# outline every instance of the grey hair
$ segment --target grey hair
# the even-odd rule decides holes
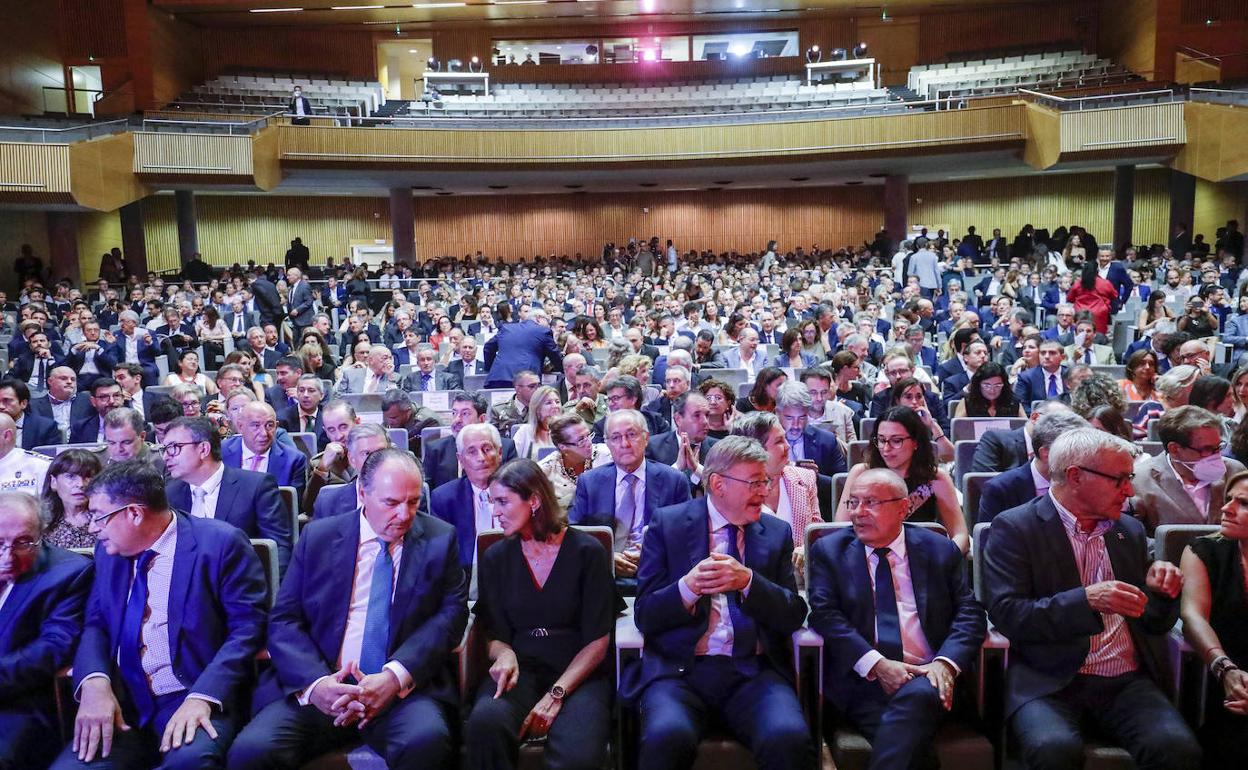
[[[128,426],[132,428],[137,436],[144,434],[145,424],[143,417],[134,409],[125,407],[120,407],[111,410],[105,414],[103,420],[105,428],[118,428]]]
[[[493,424],[487,423],[470,423],[462,428],[455,438],[456,447],[457,453],[463,451],[466,440],[476,433],[483,433],[487,435],[495,447],[501,449],[501,436],[498,430]]]
[[[7,511],[15,508],[23,510],[35,524],[35,533],[37,538],[43,534],[46,523],[40,511],[39,501],[33,496],[23,492],[12,491],[0,493],[0,510]]]
[[[389,435],[387,430],[382,424],[376,423],[360,423],[350,428],[347,435],[346,447],[348,452],[352,452],[359,441],[372,437],[384,437],[389,445]]]
[[[336,399],[322,405],[322,414],[330,410],[345,409],[349,420],[353,421],[357,418],[357,414],[355,408],[350,402],[340,399]]]
[[[176,385],[169,391],[169,395],[175,400],[179,400],[183,396],[192,394],[198,399],[202,400],[205,395],[204,390],[198,385],[194,383],[187,383],[183,382]]]
[[[362,466],[359,476],[359,488],[366,491],[371,490],[378,471],[383,464],[390,461],[396,462],[403,466],[400,472],[404,475],[415,474],[418,479],[423,479],[421,466],[410,452],[392,447],[388,447],[371,454]]]
[[[1201,370],[1195,366],[1185,364],[1172,367],[1169,371],[1157,378],[1156,383],[1156,388],[1163,396],[1170,398],[1184,388],[1192,385],[1201,374]]]
[[[1031,438],[1033,450],[1037,452],[1041,449],[1050,447],[1059,436],[1068,431],[1091,427],[1087,420],[1071,411],[1067,410],[1056,410],[1051,413],[1043,415],[1035,424],[1032,431]]]
[[[314,374],[305,374],[299,377],[298,383],[302,383],[306,382],[315,384],[322,397],[325,393],[325,388],[324,383],[318,375]]]
[[[748,462],[766,464],[770,456],[756,439],[740,435],[730,435],[719,441],[710,449],[704,462],[704,471],[703,478],[708,479],[712,474],[725,475],[737,464]]]
[[[739,415],[733,422],[730,435],[742,436],[756,440],[761,444],[766,441],[768,435],[772,429],[782,427],[780,422],[774,413],[760,410]]]
[[[687,352],[693,350],[693,341],[685,335],[677,335],[670,341],[670,346],[672,350],[679,350]],[[669,351],[669,361],[671,354]]]
[[[672,365],[669,358],[669,364],[666,370],[666,375],[669,376],[675,374],[688,383],[690,382],[690,374],[687,367],[679,365]]]
[[[1090,427],[1085,427],[1062,433],[1049,448],[1049,459],[1050,481],[1053,486],[1064,486],[1066,482],[1066,473],[1069,468],[1090,464],[1101,466],[1106,453],[1119,452],[1133,458],[1140,452],[1135,445],[1118,436]]]
[[[118,321],[131,320],[137,324],[140,320],[138,314],[131,310],[125,310],[118,315]]]
[[[780,410],[793,406],[799,406],[808,411],[812,405],[813,400],[806,385],[800,382],[785,381],[777,390],[775,398],[776,410]]]
[[[608,414],[605,420],[603,429],[604,434],[610,432],[610,426],[612,421],[624,418],[628,419],[634,426],[649,435],[649,426],[641,412],[635,409],[620,409],[615,412]]]
[[[430,351],[436,354],[436,350],[432,344],[426,342],[422,342],[417,345],[416,349],[416,353],[418,354],[425,351]]]
[[[687,370],[691,368],[692,364],[692,356],[687,350],[675,349],[668,352],[668,363],[669,367],[674,366],[680,366]]]

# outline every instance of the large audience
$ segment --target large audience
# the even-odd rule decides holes
[[[727,731],[765,768],[817,767],[820,755],[795,684],[792,635],[804,626],[820,636],[828,731],[853,729],[872,742],[872,767],[934,767],[943,722],[970,724],[998,743],[992,717],[1008,725],[1009,749],[1029,768],[1081,767],[1088,741],[1119,745],[1142,767],[1244,767],[1248,687],[1248,405],[1248,298],[1243,236],[1233,220],[1209,244],[1180,225],[1168,243],[1113,249],[1080,226],[956,237],[941,231],[832,249],[768,243],[756,253],[685,250],[660,237],[607,244],[599,255],[540,256],[516,264],[478,254],[407,264],[313,264],[298,238],[281,263],[214,269],[196,256],[178,276],[132,275],[116,249],[90,288],[50,277],[28,247],[17,261],[20,292],[0,297],[7,351],[0,407],[0,768],[159,767],[293,768],[362,743],[393,767],[516,767],[521,744],[540,745],[551,767],[601,768],[610,746],[645,768],[689,768],[707,731]],[[1009,641],[1001,714],[978,718],[975,697],[981,648],[994,634]],[[1181,636],[1210,691],[1196,718],[1175,706],[1171,651]],[[613,673],[621,612],[644,648]],[[613,730],[614,702],[636,710],[636,737]]]

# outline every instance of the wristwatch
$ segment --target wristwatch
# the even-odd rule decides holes
[[[549,689],[549,694],[555,701],[562,701],[567,693],[562,686],[556,684]]]
[[[1221,655],[1210,664],[1210,671],[1214,678],[1221,682],[1227,672],[1240,668],[1227,656]]]

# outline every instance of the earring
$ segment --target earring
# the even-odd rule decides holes
[[[531,510],[531,518],[535,518],[537,509],[537,507],[533,507]]]

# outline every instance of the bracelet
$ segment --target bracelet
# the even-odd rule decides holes
[[[1232,670],[1238,670],[1238,666],[1226,655],[1221,655],[1209,664],[1209,669],[1212,675],[1220,682],[1224,679],[1226,673]]]
[[[940,435],[932,437],[934,441],[938,441],[946,437],[943,431]]]

